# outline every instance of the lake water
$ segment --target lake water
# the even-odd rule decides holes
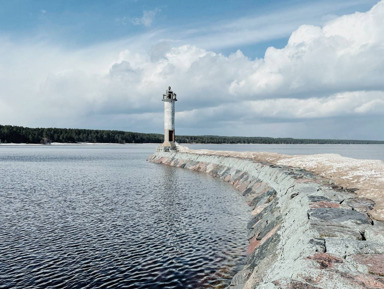
[[[149,163],[145,160],[155,151],[156,145],[103,145],[85,146],[0,146],[0,288],[204,288],[224,288],[244,260],[247,245],[246,225],[250,209],[230,185],[200,173]]]
[[[230,185],[200,173],[149,163],[145,160],[153,153],[157,145],[86,145],[64,146],[0,146],[0,288],[224,288],[244,261],[247,244],[246,225],[250,210],[242,199]],[[383,159],[383,145],[190,145],[188,147],[222,150],[253,151],[269,151],[290,154],[335,153],[357,158]]]

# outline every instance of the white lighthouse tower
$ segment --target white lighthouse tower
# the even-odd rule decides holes
[[[163,150],[166,151],[172,150],[176,150],[175,139],[175,102],[177,101],[176,96],[176,94],[172,91],[170,86],[169,85],[168,89],[164,95],[163,93],[163,97],[162,101],[164,102],[164,141],[162,145]]]

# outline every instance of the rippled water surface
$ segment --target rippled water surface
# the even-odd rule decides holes
[[[148,163],[145,159],[155,150],[155,145],[117,145],[99,146],[12,146],[0,147],[0,288],[221,288],[225,287],[244,258],[246,246],[246,224],[250,210],[231,186],[200,173]]]

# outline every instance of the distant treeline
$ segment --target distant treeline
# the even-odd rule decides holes
[[[53,142],[70,143],[80,143],[84,142],[91,143],[163,143],[163,134],[151,134],[131,132],[108,130],[69,129],[53,128],[31,128],[16,126],[0,125],[0,143],[25,143],[36,144],[41,143],[45,144]],[[207,135],[205,136],[176,136],[177,143],[203,143],[226,144],[384,144],[384,141],[354,140],[315,139],[272,138],[268,137],[238,137],[216,136]]]

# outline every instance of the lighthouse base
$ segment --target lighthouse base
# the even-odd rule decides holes
[[[156,151],[161,152],[168,152],[172,151],[173,152],[177,151],[177,147],[175,143],[166,142],[168,143],[163,143],[163,144],[157,147]]]

